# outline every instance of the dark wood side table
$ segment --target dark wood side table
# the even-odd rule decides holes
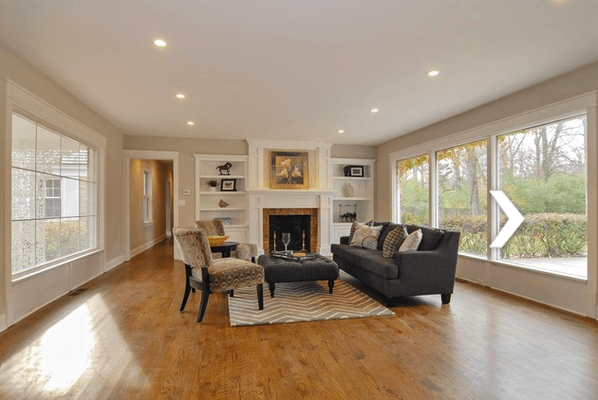
[[[237,249],[238,243],[239,242],[225,242],[221,245],[217,246],[210,246],[211,248],[212,253],[221,253],[223,258],[230,257],[231,257],[231,252]]]

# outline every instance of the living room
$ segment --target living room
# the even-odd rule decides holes
[[[361,223],[368,220],[400,222],[397,189],[398,162],[427,154],[431,157],[455,146],[486,140],[491,155],[494,137],[580,115],[585,116],[585,144],[587,251],[575,258],[585,258],[583,277],[547,272],[512,263],[490,245],[503,226],[498,222],[491,227],[481,254],[460,254],[457,267],[458,285],[449,309],[440,307],[440,299],[406,300],[391,309],[414,325],[425,313],[446,322],[475,315],[462,301],[474,301],[469,307],[497,307],[504,319],[511,308],[522,321],[526,312],[545,316],[560,333],[570,324],[575,332],[596,332],[598,273],[598,170],[596,100],[598,85],[598,33],[593,22],[597,16],[591,1],[554,2],[538,0],[534,12],[511,1],[504,11],[490,5],[462,4],[451,10],[437,4],[405,11],[402,28],[394,28],[387,14],[400,15],[400,5],[378,5],[361,21],[362,6],[327,3],[320,12],[331,22],[338,11],[364,36],[358,44],[375,43],[354,55],[342,37],[349,29],[324,31],[325,23],[311,18],[315,6],[276,8],[266,19],[284,21],[294,29],[303,29],[304,41],[290,27],[284,39],[303,55],[309,45],[322,50],[319,60],[331,62],[304,74],[288,66],[300,61],[279,42],[272,43],[272,57],[284,55],[278,62],[269,58],[271,82],[264,78],[264,60],[249,57],[267,51],[259,45],[247,51],[234,47],[243,63],[231,56],[189,74],[189,82],[180,80],[188,66],[178,67],[172,57],[182,57],[189,40],[182,33],[161,32],[169,41],[163,50],[151,43],[164,28],[148,27],[156,12],[144,12],[125,47],[112,50],[97,38],[112,26],[125,27],[127,12],[108,12],[97,5],[78,11],[27,2],[7,3],[0,19],[0,74],[3,84],[0,99],[4,173],[0,179],[2,216],[0,234],[5,256],[0,261],[0,333],[17,348],[15,331],[49,329],[51,325],[37,324],[47,314],[68,315],[57,308],[75,297],[64,296],[82,287],[107,298],[98,282],[105,279],[115,282],[134,266],[143,268],[143,254],[172,254],[162,246],[170,239],[132,258],[127,196],[128,160],[140,158],[173,160],[173,225],[191,227],[201,212],[197,172],[198,158],[227,156],[245,161],[248,198],[268,198],[267,167],[271,151],[308,151],[316,177],[307,192],[332,199],[335,193],[329,168],[321,165],[338,159],[371,161],[373,178],[372,209],[356,217]],[[41,265],[34,273],[14,275],[12,265],[11,114],[16,113],[43,123],[48,127],[81,138],[81,142],[97,149],[98,158],[96,247],[88,254],[49,266]],[[255,344],[261,336],[283,346],[278,334],[298,338],[304,334],[322,339],[317,346],[328,344],[321,329],[287,327],[244,334],[225,329],[226,299],[218,297],[208,308],[206,329],[185,323],[184,330],[205,329],[213,335],[223,331],[234,342],[247,334]],[[210,10],[231,25],[209,44],[203,43],[203,50],[236,40],[234,23],[260,40],[277,34],[258,30],[261,17],[240,7],[252,16],[246,21],[238,10]],[[500,37],[492,12],[504,18],[506,26],[519,27],[538,16],[550,22],[524,32],[525,41],[513,33]],[[244,239],[263,246],[255,217],[263,208],[247,205]],[[330,205],[320,251],[325,255],[335,238],[336,209]],[[391,47],[402,49],[389,60],[399,66],[398,71],[364,79],[366,68],[386,65]],[[384,335],[401,329],[401,321],[371,326],[359,321],[359,333]],[[76,38],[69,29],[54,31],[43,22],[45,18],[86,33],[85,21],[97,29],[91,38]],[[301,81],[310,77],[335,96],[314,99]],[[568,366],[585,369],[591,376],[597,366],[581,354],[595,351],[576,344],[576,353],[583,361]],[[501,393],[461,390],[445,396],[459,398],[501,397]],[[447,55],[441,44],[426,36],[426,29],[438,36],[452,34],[455,45]],[[500,210],[488,191],[482,192],[488,203],[488,227]],[[428,396],[440,377],[416,379],[428,387],[411,393]],[[354,347],[360,343],[340,321],[327,326],[344,332]],[[434,215],[437,187],[429,193],[431,221],[442,221],[442,215]],[[175,303],[181,299],[176,281],[165,290]],[[223,95],[214,104],[200,93],[208,88]],[[407,15],[419,22],[428,11],[431,17],[425,28],[412,26]],[[469,354],[467,360],[472,368],[491,359]],[[402,361],[421,362],[417,347]],[[156,84],[154,64],[163,68],[164,80]],[[373,38],[387,29],[391,33],[379,46]],[[296,377],[295,390],[316,377]],[[122,64],[102,61],[103,55],[128,60]],[[315,34],[325,32],[329,41],[316,45]],[[484,92],[474,90],[496,77],[496,82]],[[283,100],[270,97],[283,90],[292,94]],[[315,24],[313,37],[302,24],[306,21]],[[499,319],[486,325],[502,333]],[[189,65],[202,64],[195,56],[187,55]],[[358,379],[357,364],[351,361],[352,378]],[[479,382],[473,372],[462,384]],[[145,260],[157,274],[162,274],[154,261]],[[249,96],[266,111],[257,113]],[[593,383],[588,384],[576,394],[591,392]],[[433,317],[424,324],[433,331],[436,327]],[[369,390],[382,384],[370,377]],[[593,343],[590,334],[575,343]],[[303,363],[300,348],[291,356]],[[202,85],[191,86],[195,76],[200,76]],[[463,32],[455,27],[469,24],[471,30]],[[61,44],[64,37],[74,41],[69,47]],[[62,67],[55,59],[61,55],[67,61]],[[477,309],[484,321],[492,316]],[[425,75],[438,67],[438,77]],[[133,75],[137,75],[147,83],[142,87]],[[187,93],[187,99],[175,98],[176,93]],[[415,28],[419,34],[403,40]],[[80,20],[65,22],[66,14]],[[198,6],[182,2],[195,12]],[[329,81],[334,74],[340,75],[339,81]],[[113,84],[126,88],[116,93]],[[153,119],[168,113],[160,123]],[[532,346],[532,336],[522,346]],[[483,352],[488,343],[477,343]],[[562,392],[575,398],[574,390]],[[228,68],[238,61],[239,70]],[[478,26],[477,16],[487,24]],[[283,101],[285,109],[273,107]]]

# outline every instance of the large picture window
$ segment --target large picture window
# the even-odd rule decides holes
[[[438,183],[438,213],[439,227],[448,229],[461,231],[460,246],[460,252],[482,256],[487,255],[487,140],[482,140],[436,152]]]
[[[20,115],[12,114],[12,231],[11,235],[12,269],[13,276],[18,276],[75,254],[93,249],[97,246],[97,217],[96,196],[97,190],[96,167],[96,149],[58,133]]]
[[[517,230],[499,251],[498,258],[533,268],[586,278],[587,272],[586,152],[586,116],[580,116],[498,136],[498,155],[499,189],[503,191],[523,216],[523,221]],[[506,222],[506,217],[501,211],[500,227]]]
[[[429,225],[429,217],[430,163],[428,155],[422,155],[397,162],[397,213],[400,217],[400,222],[406,224],[410,224]]]

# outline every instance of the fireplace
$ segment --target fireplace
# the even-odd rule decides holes
[[[274,248],[274,234],[276,231],[276,250],[284,250],[284,245],[282,242],[282,233],[287,232],[291,233],[291,242],[288,247],[289,250],[301,250],[303,245],[303,235],[305,232],[305,249],[309,252],[316,252],[318,247],[318,209],[312,208],[279,208],[273,209],[263,209],[263,244],[265,252],[271,252]]]

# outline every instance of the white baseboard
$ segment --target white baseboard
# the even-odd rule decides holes
[[[0,315],[0,332],[1,332],[7,329],[7,321],[6,316],[7,315],[4,314]]]
[[[152,247],[162,241],[166,239],[166,235],[163,235],[159,237],[136,248],[131,250],[130,255],[131,259],[132,258],[138,254]]]
[[[116,267],[121,264],[125,261],[125,259],[124,255],[121,255],[121,256],[106,262],[104,266],[104,272],[106,272]]]

